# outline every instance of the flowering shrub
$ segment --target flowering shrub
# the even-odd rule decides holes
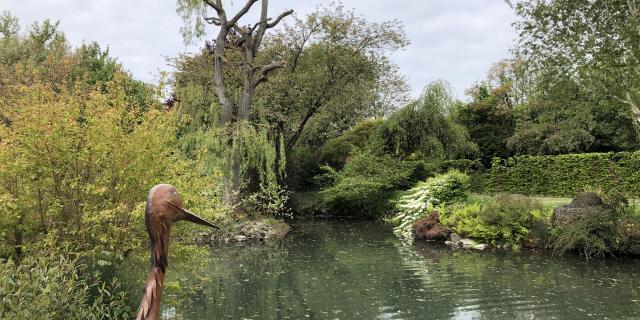
[[[450,204],[465,199],[468,193],[469,187],[469,177],[455,169],[444,174],[438,175],[418,184],[401,196],[396,205],[397,214],[389,220],[397,225],[393,231],[398,235],[406,239],[413,239],[412,228],[412,224],[431,210],[440,205]]]

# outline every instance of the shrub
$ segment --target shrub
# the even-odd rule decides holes
[[[613,215],[599,212],[588,211],[588,213],[580,218],[575,220],[571,223],[564,224],[558,227],[554,232],[554,237],[551,246],[555,253],[563,253],[572,250],[576,250],[587,259],[594,257],[603,257],[616,251],[618,246],[618,227],[616,219]]]
[[[55,253],[50,250],[46,250],[33,255],[27,256],[18,264],[11,259],[1,264],[0,271],[0,319],[120,319],[129,317],[129,310],[124,293],[119,291],[119,286],[115,284],[110,286],[104,283],[89,286],[89,280],[85,278],[85,266],[81,264],[81,259],[67,251]],[[98,296],[92,296],[91,291],[94,286]]]
[[[366,145],[370,137],[381,124],[383,120],[366,120],[361,122],[343,134],[326,142],[322,147],[320,147],[317,153],[318,163],[325,165],[329,165],[337,169],[342,168],[349,158],[356,150],[361,149]]]
[[[619,241],[620,245],[618,249],[621,253],[625,254],[640,255],[640,217],[625,217],[619,220],[618,225]]]
[[[487,199],[472,199],[466,203],[455,204],[446,208],[441,216],[441,222],[459,234],[495,244],[502,243],[517,247],[527,240],[539,242],[539,239],[530,239],[541,237],[541,225],[548,224],[551,211],[532,199],[524,196],[503,194]],[[536,234],[531,233],[535,228]]]
[[[624,254],[640,254],[640,217],[634,204],[629,204],[626,199],[615,193],[605,194],[603,205],[594,210],[583,210],[579,219],[573,219],[569,222],[557,225],[553,232],[553,240],[550,247],[556,252],[576,251],[587,258],[598,257],[602,258],[606,255],[619,253]]]
[[[516,193],[530,195],[571,196],[588,189],[598,189],[616,191],[627,196],[640,197],[640,186],[637,182],[640,178],[640,152],[621,152],[619,153],[602,153],[572,154],[552,156],[520,156],[507,159],[494,158],[491,169],[484,176],[486,192],[493,192]]]
[[[445,205],[466,199],[469,188],[469,177],[455,169],[447,173],[436,176],[418,184],[411,189],[405,192],[400,198],[396,205],[397,214],[389,220],[397,225],[393,232],[406,239],[413,239],[412,229],[411,231],[412,224],[431,210],[440,205]]]
[[[357,212],[366,216],[378,216],[384,213],[389,207],[388,201],[396,190],[407,186],[415,170],[415,164],[400,161],[389,156],[376,156],[366,152],[354,155],[341,171],[336,171],[329,167],[324,167],[326,173],[318,177],[326,185],[318,194],[323,211],[335,215],[352,215]]]

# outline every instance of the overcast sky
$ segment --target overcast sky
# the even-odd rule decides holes
[[[483,78],[492,63],[509,56],[509,50],[514,43],[515,33],[511,25],[515,17],[510,7],[502,0],[343,0],[344,5],[373,21],[397,19],[403,22],[411,43],[406,49],[393,55],[393,59],[407,77],[414,96],[418,95],[424,86],[437,79],[450,81],[459,98],[464,98],[464,90]],[[175,0],[0,0],[0,11],[7,10],[19,18],[22,25],[30,24],[47,18],[61,21],[60,27],[73,45],[95,41],[110,48],[110,53],[138,78],[147,81],[157,80],[158,70],[168,70],[166,59],[186,51],[194,51],[194,47],[185,46],[179,33],[181,22],[175,11]],[[303,15],[315,9],[317,3],[329,3],[329,1],[307,0],[272,0],[270,4],[270,15],[275,16],[285,9],[294,9],[298,15]],[[237,7],[243,4],[243,0],[230,1]]]

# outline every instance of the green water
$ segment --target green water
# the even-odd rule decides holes
[[[282,244],[203,249],[171,256],[162,308],[165,319],[590,319],[640,319],[640,260],[626,259],[591,262],[587,263],[576,257],[554,257],[534,252],[517,253],[452,250],[442,245],[419,243],[409,247],[403,246],[387,227],[374,223],[322,222],[307,222],[295,225],[289,237]]]

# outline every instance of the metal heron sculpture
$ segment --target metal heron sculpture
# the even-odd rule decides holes
[[[139,320],[154,320],[158,319],[160,310],[160,304],[163,287],[164,278],[168,261],[168,250],[170,229],[173,223],[182,220],[184,220],[218,229],[219,227],[196,215],[184,208],[182,200],[174,187],[167,184],[160,184],[153,187],[149,192],[145,209],[145,222],[151,244],[151,267],[145,287],[144,294],[140,303],[136,319]]]

